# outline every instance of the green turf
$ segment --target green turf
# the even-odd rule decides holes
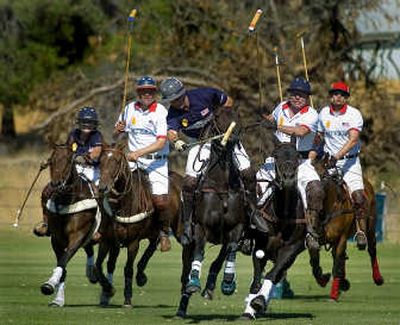
[[[66,306],[62,308],[47,308],[49,298],[40,293],[40,286],[50,275],[55,265],[49,239],[35,238],[27,228],[15,230],[1,224],[0,238],[0,324],[96,324],[140,324],[225,324],[232,321],[239,324],[245,324],[238,318],[242,312],[252,270],[250,259],[243,255],[238,256],[238,284],[237,291],[232,297],[225,297],[217,290],[213,301],[206,301],[198,295],[192,298],[187,319],[183,320],[173,318],[179,301],[180,275],[180,250],[174,241],[173,250],[168,253],[156,253],[148,268],[149,283],[143,288],[134,287],[133,309],[120,308],[123,301],[123,265],[126,253],[122,251],[114,279],[117,291],[110,308],[102,308],[98,306],[99,287],[88,283],[84,275],[85,256],[82,249],[69,264],[66,293]],[[341,295],[339,304],[328,301],[329,288],[319,288],[311,276],[307,254],[303,253],[289,272],[289,279],[295,292],[295,298],[291,300],[272,300],[269,309],[269,317],[259,319],[256,323],[283,324],[322,324],[326,325],[355,324],[359,325],[372,324],[400,324],[400,247],[382,243],[378,248],[381,270],[386,282],[379,288],[372,283],[368,254],[350,247],[347,274],[351,284],[351,290]],[[210,261],[218,251],[218,247],[209,247],[207,251],[206,262],[203,268],[203,282]],[[329,255],[325,252],[322,265],[328,270],[330,263]]]

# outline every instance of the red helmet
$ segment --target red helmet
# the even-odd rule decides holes
[[[342,95],[349,96],[350,96],[350,90],[349,86],[345,83],[341,81],[337,82],[335,82],[331,84],[331,86],[329,90],[329,94],[331,94],[335,92],[340,92],[344,94]]]

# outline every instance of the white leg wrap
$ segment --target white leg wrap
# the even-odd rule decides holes
[[[113,282],[113,274],[111,273],[107,273],[106,277],[110,284],[114,283]]]
[[[266,301],[266,305],[268,305],[269,301],[270,301],[273,288],[273,284],[272,281],[265,279],[261,288],[258,293],[258,295],[262,295],[264,296]]]
[[[65,282],[62,282],[57,285],[57,289],[56,294],[54,299],[52,300],[51,305],[55,305],[61,307],[63,307],[65,303],[65,291],[64,293],[65,287]]]
[[[258,295],[256,294],[248,294],[248,295],[245,299],[245,308],[244,313],[246,314],[250,314],[254,319],[255,317],[255,310],[251,307],[250,302]]]
[[[225,267],[224,273],[233,274],[235,274],[236,268],[236,263],[231,261],[227,261]]]
[[[59,284],[60,280],[61,277],[63,273],[63,269],[60,267],[56,267],[53,271],[53,273],[51,277],[50,278],[47,283],[54,287],[55,289],[58,284]]]
[[[193,271],[194,270],[198,271],[199,275],[199,279],[200,278],[201,272],[202,262],[198,261],[196,261],[196,260],[192,262],[191,270]]]

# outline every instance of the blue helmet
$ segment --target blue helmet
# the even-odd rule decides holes
[[[144,76],[137,79],[136,86],[136,90],[143,89],[152,89],[156,90],[157,89],[156,82],[152,77],[148,76]]]
[[[311,96],[312,93],[311,86],[309,82],[303,78],[301,77],[297,77],[291,82],[290,86],[287,90],[290,92],[301,92]]]
[[[77,115],[77,120],[78,128],[81,130],[85,129],[96,130],[97,127],[99,123],[98,119],[98,115],[95,109],[96,108],[86,106],[80,109]]]

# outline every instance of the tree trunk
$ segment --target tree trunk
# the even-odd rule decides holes
[[[6,103],[3,108],[3,112],[1,126],[1,132],[0,134],[2,138],[14,138],[16,135],[13,110],[12,105],[7,105]]]

